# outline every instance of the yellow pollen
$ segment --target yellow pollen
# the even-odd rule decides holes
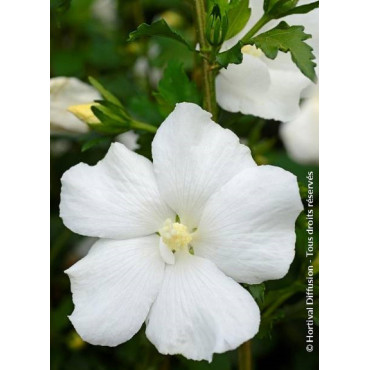
[[[173,223],[171,219],[167,219],[164,224],[164,225],[159,231],[160,236],[161,236],[164,243],[173,251],[177,251],[188,246],[192,239],[192,235],[189,232],[187,227],[182,224],[177,222]]]
[[[257,57],[258,57],[262,56],[263,52],[254,45],[246,45],[241,48],[242,53],[251,55]]]

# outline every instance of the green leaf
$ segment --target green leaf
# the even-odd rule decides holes
[[[99,106],[103,112],[104,112],[112,118],[115,118],[119,120],[131,120],[131,118],[123,106],[118,106],[110,101],[106,100],[98,100],[95,102],[99,103],[98,107]]]
[[[284,13],[282,16],[285,16],[295,14],[305,14],[319,7],[319,1],[318,1],[311,3],[296,7]]]
[[[230,5],[230,9],[228,12],[228,30],[225,39],[227,40],[238,34],[244,27],[247,23],[249,19],[251,14],[251,10],[249,7],[249,0],[241,0],[234,6]]]
[[[159,83],[158,88],[158,92],[154,94],[157,100],[168,115],[174,108],[176,103],[183,102],[192,102],[197,104],[201,104],[201,97],[196,85],[194,82],[190,81],[183,67],[182,63],[174,60],[170,60],[164,72],[163,77]]]
[[[82,145],[81,151],[84,152],[100,144],[101,143],[109,141],[107,137],[97,137],[99,138],[95,138],[86,142]]]
[[[137,29],[129,34],[128,41],[133,41],[138,39],[142,37],[151,36],[159,36],[173,39],[187,46],[189,50],[194,51],[194,48],[190,46],[180,34],[170,28],[164,19],[155,22],[149,25],[145,23],[141,24]]]
[[[114,104],[119,106],[123,106],[122,105],[118,98],[115,96],[102,86],[102,84],[97,81],[97,80],[90,76],[89,78],[89,82],[94,86],[107,101],[109,101]]]
[[[262,306],[264,302],[265,287],[264,283],[260,283],[262,284],[249,285],[248,288],[249,291],[260,307],[261,306]]]
[[[304,32],[304,26],[290,26],[285,22],[281,22],[275,28],[259,35],[251,39],[250,43],[261,49],[268,58],[275,59],[279,50],[283,52],[290,52],[292,60],[296,64],[303,74],[313,81],[316,79],[315,68],[316,64],[312,60],[316,58],[312,52],[313,48],[303,41],[312,37]]]
[[[268,5],[268,9],[264,12],[272,19],[276,19],[282,17],[286,12],[291,10],[292,9],[297,5],[298,1],[299,0],[270,0],[270,1]]]
[[[259,329],[259,331],[256,336],[258,339],[262,339],[267,338],[271,339],[272,335],[272,330],[275,324],[284,319],[285,315],[285,314],[282,310],[278,310],[272,315],[266,318],[262,317]]]
[[[224,52],[220,53],[216,56],[216,60],[222,67],[227,68],[228,65],[232,63],[233,64],[239,64],[241,63],[243,59],[243,55],[241,51],[243,44],[239,41],[237,44],[228,50]]]
[[[96,131],[101,133],[106,134],[114,135],[122,133],[130,129],[130,122],[123,117],[119,117],[112,114],[106,107],[102,106],[92,106],[91,109],[96,117],[100,120],[101,124],[90,124],[89,127]]]
[[[314,2],[300,6],[296,6],[298,2],[297,0],[269,0],[265,2],[265,12],[267,16],[271,19],[278,19],[289,15],[296,14],[304,14],[309,12],[318,7],[319,7],[319,1]]]

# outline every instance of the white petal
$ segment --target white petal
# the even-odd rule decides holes
[[[101,98],[100,93],[91,86],[75,78],[61,77],[57,77],[50,80],[50,121],[52,130],[80,133],[88,132],[88,126],[77,118],[71,113],[67,111],[67,108],[72,105],[90,103]]]
[[[250,101],[254,94],[260,94],[267,93],[271,82],[268,68],[262,59],[244,53],[242,63],[238,65],[232,64],[226,69],[222,69],[216,79],[217,103],[224,109],[231,112],[239,112],[246,105],[245,101]]]
[[[113,143],[110,148],[105,158],[94,166],[89,166],[83,163],[74,166],[63,175],[60,210],[60,214],[66,226],[75,232],[83,235],[115,239],[124,239],[146,235],[156,232],[167,218],[173,218],[174,214],[161,199],[154,175],[152,163],[148,159],[133,152],[120,143]]]
[[[168,264],[174,264],[175,262],[175,258],[174,254],[166,245],[163,241],[162,238],[160,238],[159,243],[159,248],[160,254],[164,262],[165,262]]]
[[[318,8],[306,14],[296,14],[284,17],[277,20],[272,20],[260,29],[256,34],[257,35],[272,29],[278,25],[283,20],[292,26],[295,25],[301,25],[305,28],[304,32],[312,35],[312,38],[305,41],[314,48],[314,53],[317,59],[318,57],[319,47],[319,10]],[[251,15],[245,27],[236,35],[223,43],[221,50],[222,51],[228,50],[233,46],[254,26],[264,13],[263,6],[263,1],[259,0],[249,0],[249,6],[251,9]],[[314,2],[313,0],[300,0],[298,6]]]
[[[295,220],[303,208],[299,193],[296,177],[290,173],[280,168],[271,166],[260,166],[245,171],[231,180],[218,192],[214,194],[205,207],[197,234],[193,241],[194,250],[195,254],[210,259],[227,275],[240,282],[256,284],[266,280],[281,278],[286,274],[294,257],[295,235]]]
[[[245,114],[250,114],[267,119],[272,119],[284,121],[290,120],[297,116],[299,112],[299,103],[302,90],[311,84],[310,80],[306,77],[293,65],[289,62],[290,68],[279,68],[275,69],[268,65],[265,57],[254,57],[245,55],[242,64],[230,66],[227,70],[223,69],[216,78],[216,83],[217,103],[224,109],[233,112],[241,112]],[[251,76],[260,75],[261,67],[256,64],[249,63],[251,59],[256,59],[265,65],[266,72],[270,77],[262,79],[263,90],[254,88],[254,84],[248,84],[243,82],[244,78],[242,76],[247,73]],[[270,82],[266,87],[266,81]],[[279,62],[280,57],[276,58]]]
[[[155,235],[142,238],[119,241],[101,239],[94,245],[88,255],[66,271],[70,278],[75,308],[70,319],[79,335],[87,342],[98,345],[115,346],[128,340],[139,330],[146,318],[153,302],[158,293],[164,273],[164,264],[158,253],[158,237]]]
[[[297,118],[289,122],[281,124],[280,135],[289,154],[294,160],[300,163],[318,163],[319,159],[319,110],[318,89],[317,87],[315,96],[305,101],[302,106],[301,112]]]
[[[211,361],[213,353],[220,353],[234,349],[254,336],[258,331],[260,319],[260,315],[258,307],[249,293],[234,281],[226,276],[210,261],[182,252],[176,252],[176,264],[166,266],[165,273],[161,289],[149,313],[146,332],[148,338],[162,354],[183,354],[187,359],[200,360],[204,359]]]
[[[283,121],[293,120],[299,113],[299,102],[301,97],[307,97],[307,90],[314,85],[308,78],[303,75],[292,60],[290,54],[280,53],[273,61],[264,56],[259,59],[266,64],[271,82],[270,86],[262,91],[255,88],[254,84],[246,84],[244,74],[247,73],[252,76],[259,73],[260,69],[250,64],[247,72],[244,59],[242,64],[229,66],[227,70],[222,69],[216,79],[216,89],[217,101],[222,108],[228,111],[250,114],[267,119],[273,119]],[[301,25],[305,26],[305,32],[313,36],[305,42],[312,46],[316,64],[318,64],[319,50],[318,39],[318,9],[306,14],[291,15],[281,19],[271,21],[256,33],[259,34],[275,27],[280,21],[284,20],[290,25]],[[250,0],[250,6],[252,10],[250,21],[239,34],[223,44],[222,50],[226,50],[233,46],[250,29],[263,13],[263,2],[259,0]],[[303,5],[313,1],[303,0],[298,5]],[[318,74],[318,66],[315,70]]]
[[[189,229],[196,227],[203,208],[210,195],[243,169],[255,166],[249,148],[239,143],[238,137],[232,132],[223,128],[211,120],[210,114],[194,104],[188,103],[176,104],[175,109],[161,125],[153,141],[152,146],[154,169],[162,197],[180,217],[181,222],[187,225]]]

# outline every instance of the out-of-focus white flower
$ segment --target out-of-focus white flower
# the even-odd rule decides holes
[[[148,79],[150,83],[153,87],[157,87],[158,84],[163,75],[163,71],[161,68],[155,67],[150,66],[150,60],[151,58],[144,56],[138,57],[133,67],[134,74],[138,77],[144,79]],[[149,49],[148,55],[150,54],[150,50]]]
[[[113,29],[118,25],[118,7],[117,0],[95,0],[92,5],[92,12],[93,16],[101,22],[106,28]]]
[[[305,100],[302,104],[300,113],[294,120],[282,124],[280,130],[280,135],[288,152],[289,155],[296,161],[303,164],[318,163],[319,161],[319,90],[317,86],[314,96]]]
[[[139,135],[134,132],[135,131],[131,130],[117,136],[115,140],[120,143],[123,144],[129,149],[133,151],[134,151],[140,148],[140,146],[137,142],[139,137]]]
[[[59,157],[63,155],[71,149],[72,145],[70,141],[66,139],[59,138],[57,139],[52,141],[50,145],[50,153],[55,157]]]
[[[57,77],[50,80],[50,118],[51,130],[55,132],[61,131],[65,132],[84,133],[89,130],[88,126],[68,111],[68,108],[73,105],[90,103],[101,98],[100,94],[91,86],[73,77]]]
[[[218,104],[224,109],[231,112],[240,112],[257,116],[267,119],[273,119],[283,121],[291,120],[298,115],[300,98],[307,95],[306,90],[314,84],[306,77],[301,72],[291,59],[290,55],[280,52],[274,60],[269,59],[257,47],[248,45],[242,48],[243,56],[243,62],[238,65],[229,65],[227,69],[222,69],[216,79],[216,94]],[[312,39],[305,41],[313,47],[317,63],[318,55],[318,8],[309,13],[292,15],[270,22],[260,30],[257,34],[264,32],[276,26],[280,21],[284,20],[290,25],[301,25],[305,26],[305,32],[312,35]],[[223,44],[223,51],[235,45],[238,40],[242,38],[263,14],[263,0],[251,0],[250,5],[252,12],[249,22],[242,32]],[[302,0],[299,6],[312,1]]]
[[[100,238],[85,257],[66,271],[70,278],[75,308],[70,318],[77,331],[84,340],[93,344],[115,346],[130,339],[146,321],[146,335],[162,354],[181,354],[190,359],[211,361],[213,354],[233,349],[254,336],[258,330],[260,319],[259,309],[252,296],[236,282],[256,284],[266,280],[281,278],[286,274],[294,257],[295,221],[302,208],[296,177],[284,170],[273,166],[257,166],[251,156],[249,148],[241,144],[235,134],[213,122],[210,114],[193,103],[180,103],[159,128],[152,144],[153,163],[118,143],[112,144],[105,158],[95,166],[80,164],[67,171],[62,178],[60,214],[66,226],[77,233]]]

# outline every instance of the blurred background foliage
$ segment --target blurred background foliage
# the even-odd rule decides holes
[[[162,17],[186,39],[195,42],[191,3],[183,0],[51,0],[51,77],[62,76],[73,76],[87,82],[89,76],[93,76],[120,99],[130,114],[137,119],[158,126],[171,110],[171,104],[192,97],[192,102],[200,100],[198,60],[184,45],[172,40],[156,37],[127,43],[128,34],[144,22],[149,23]],[[188,369],[201,370],[205,369],[226,370],[237,369],[238,353],[234,351],[215,356],[212,363],[190,361],[180,356],[161,356],[146,338],[143,329],[130,341],[115,348],[93,346],[81,340],[68,319],[73,307],[68,277],[62,272],[85,255],[93,240],[74,234],[63,225],[59,215],[60,177],[67,169],[80,162],[94,164],[104,156],[113,137],[108,137],[90,149],[82,152],[82,144],[95,135],[90,133],[86,134],[51,133],[51,370],[81,370],[120,369],[145,370]],[[315,328],[316,343],[314,353],[307,353],[305,349],[306,321],[307,315],[305,307],[305,280],[307,265],[305,254],[307,244],[306,219],[303,212],[297,222],[296,257],[288,275],[282,280],[268,282],[261,286],[247,287],[257,300],[263,313],[260,333],[252,342],[254,370],[264,370],[270,368],[277,370],[310,370],[318,368],[318,327]],[[235,132],[251,149],[255,160],[260,164],[270,164],[279,166],[294,173],[299,179],[303,200],[307,194],[307,171],[315,171],[315,251],[318,243],[318,167],[297,164],[287,156],[278,134],[279,123],[250,116],[220,111],[219,123]],[[175,83],[181,84],[181,78],[196,81],[188,93],[179,87],[179,96],[172,96],[166,81],[158,82],[172,70],[182,71]],[[150,158],[150,145],[154,134],[138,130],[140,147],[137,152]],[[318,326],[318,315],[314,320]],[[318,313],[316,298],[315,305]]]

